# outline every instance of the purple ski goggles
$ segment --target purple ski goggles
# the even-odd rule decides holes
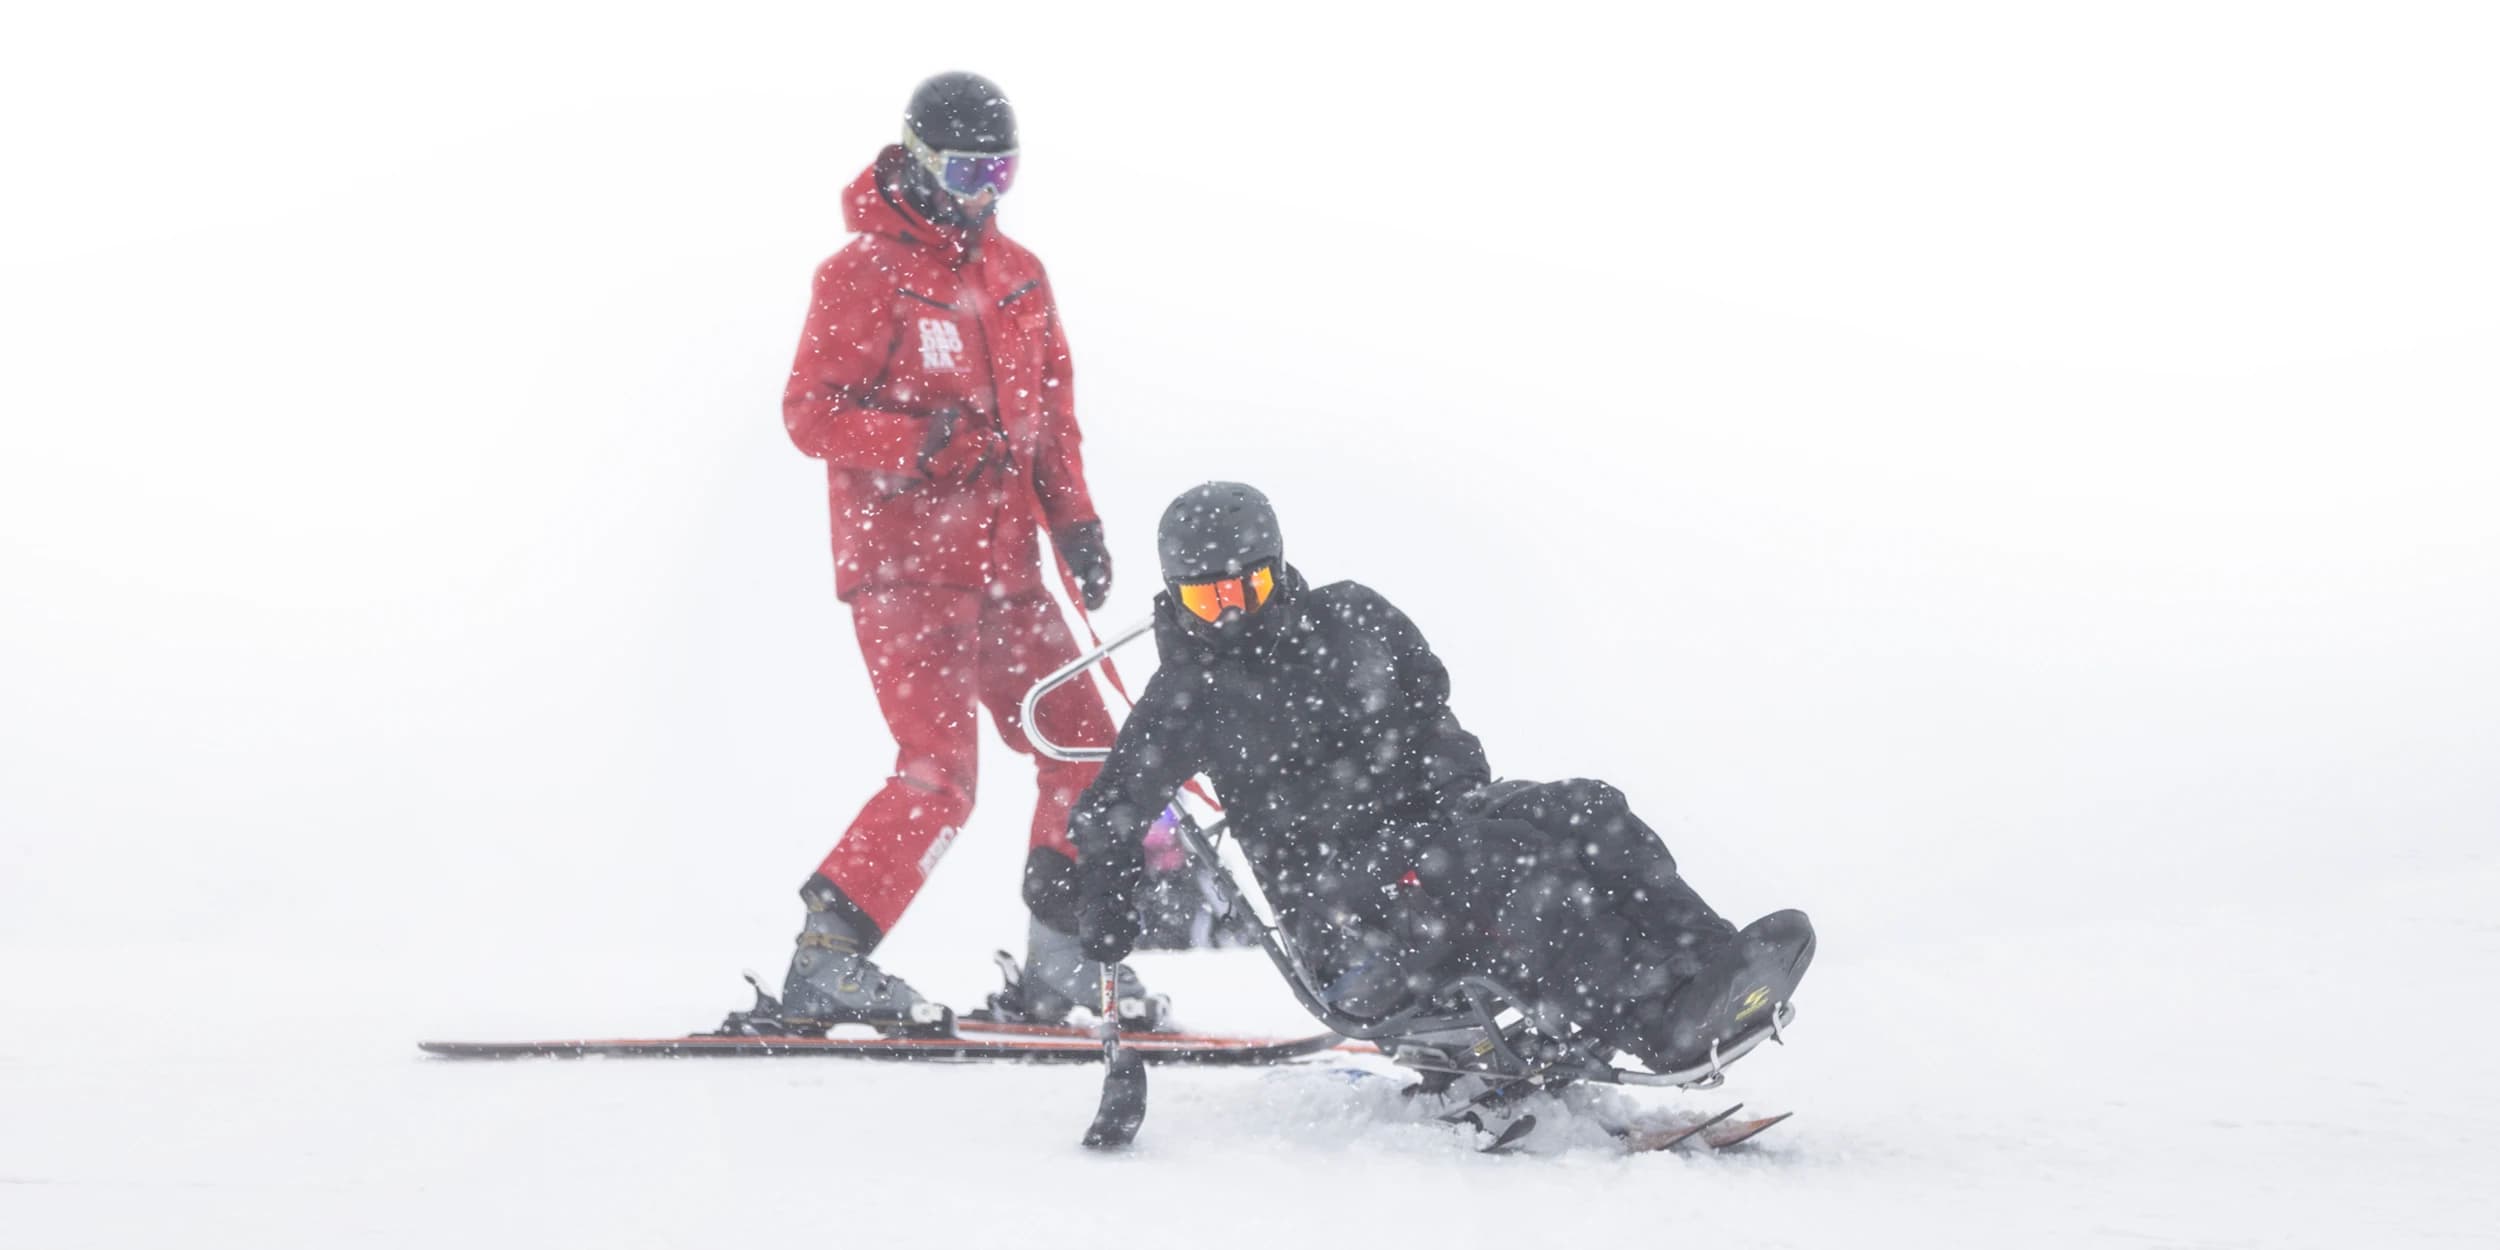
[[[947,192],[961,198],[972,198],[987,190],[1003,196],[1012,186],[1019,154],[1014,150],[1003,152],[970,152],[939,150],[929,146],[906,128],[903,138],[906,148]]]

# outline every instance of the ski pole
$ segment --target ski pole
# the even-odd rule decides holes
[[[1147,1082],[1143,1052],[1121,1044],[1118,1010],[1118,964],[1108,960],[1101,962],[1100,1019],[1099,1029],[1103,1040],[1105,1072],[1097,1113],[1082,1142],[1088,1148],[1100,1150],[1123,1148],[1134,1140],[1146,1112]]]

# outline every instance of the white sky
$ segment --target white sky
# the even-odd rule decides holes
[[[2495,23],[2484,5],[1698,6],[1543,6],[1488,21],[1451,6],[1226,9],[808,5],[684,8],[60,6],[11,18],[0,73],[0,937],[199,934],[271,943],[378,922],[386,942],[577,943],[593,914],[620,940],[777,958],[802,878],[890,760],[830,581],[820,474],[782,438],[776,406],[813,264],[841,243],[838,200],[925,73],[977,68],[1017,100],[1028,160],[1002,220],[1050,263],[1075,346],[1089,461],[1122,573],[1108,621],[1144,611],[1160,503],[1207,476],[1261,483],[1314,577],[1361,577],[1407,607],[1455,668],[1458,706],[1506,773],[1618,780],[1730,911],[1804,904],[1874,940],[1959,918],[2329,887],[2391,860],[2480,855],[2500,824],[2500,503]],[[981,930],[954,959],[1021,930],[1010,899],[1029,782],[994,751],[980,817],[928,907]]]

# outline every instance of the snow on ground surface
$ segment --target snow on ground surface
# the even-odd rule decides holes
[[[1799,1113],[1742,1153],[1618,1157],[1579,1134],[1562,1151],[1496,1159],[1399,1114],[1391,1081],[1349,1081],[1336,1058],[1269,1070],[1153,1071],[1150,1116],[1133,1152],[1105,1159],[1076,1146],[1098,1091],[1094,1068],[901,1067],[819,1059],[461,1063],[419,1057],[413,1038],[666,1031],[700,1022],[735,997],[718,969],[581,967],[526,985],[491,963],[461,969],[469,989],[392,1002],[390,970],[245,952],[92,952],[73,964],[11,950],[0,1026],[0,1227],[12,1247],[702,1245],[732,1233],[928,1245],[954,1229],[976,1244],[1076,1244],[1106,1217],[1123,1240],[1157,1234],[1213,1246],[1307,1245],[1353,1237],[1457,1245],[1551,1244],[1566,1237],[1729,1244],[2348,1246],[2487,1243],[2500,1218],[2489,1180],[2500,1113],[2473,1005],[2456,1012],[2500,950],[2493,920],[2421,922],[2500,897],[2489,861],[2470,871],[2377,883],[2339,909],[2339,922],[2377,936],[2324,943],[2303,914],[2226,911],[2168,931],[2044,928],[1894,945],[1835,928],[1804,993],[1792,1045],[1749,1057],[1719,1092],[1609,1094],[1634,1110],[1748,1108]],[[1255,952],[1149,956],[1145,973],[1207,1025],[1296,1031],[1304,1022]],[[96,972],[147,958],[144,1000]]]
[[[655,21],[624,6],[451,0],[422,11],[253,3],[36,7],[0,43],[0,597],[0,1248],[905,1245],[2488,1246],[2500,1237],[2500,1080],[2484,1057],[2500,1020],[2500,495],[2500,238],[2489,5],[1896,5],[1168,6],[1115,22],[1036,4],[734,6]],[[822,470],[790,449],[775,412],[814,265],[840,243],[839,198],[922,75],[961,66],[998,78],[1022,114],[1025,161],[1000,219],[1048,262],[1072,344],[1088,471],[1118,571],[1106,626],[1145,612],[1163,502],[1209,476],[1266,488],[1306,572],[1370,583],[1411,614],[1453,671],[1455,707],[1505,775],[1615,781],[1723,912],[1808,909],[1823,935],[1791,1045],[1746,1059],[1725,1090],[1636,1103],[1797,1111],[1744,1156],[1482,1158],[1326,1068],[1156,1073],[1144,1136],[1126,1158],[1082,1154],[1093,1073],[775,1061],[456,1064],[421,1057],[417,1038],[679,1032],[744,1004],[739,967],[780,974],[806,874],[892,761],[829,570]],[[1031,771],[991,744],[976,817],[880,956],[927,991],[972,1005],[1012,942]],[[1298,1013],[1255,957],[1148,958],[1188,1021],[1290,1033]]]

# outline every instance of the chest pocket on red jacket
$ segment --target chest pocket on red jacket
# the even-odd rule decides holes
[[[1003,308],[1000,315],[1002,324],[1013,341],[1012,387],[1020,393],[1015,397],[1020,406],[1037,404],[1049,370],[1050,312],[1040,301],[1021,301]]]

